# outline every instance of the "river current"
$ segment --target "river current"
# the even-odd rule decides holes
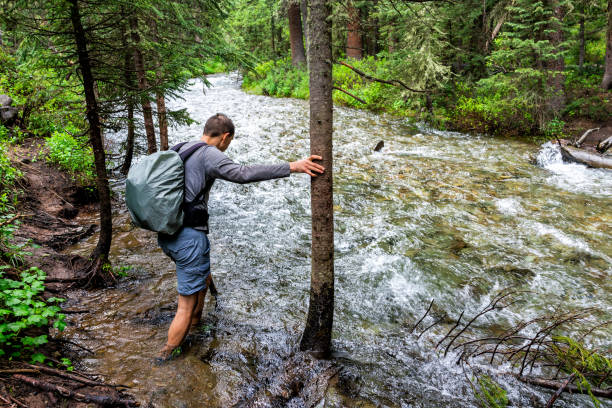
[[[454,407],[478,406],[467,377],[452,352],[446,358],[432,348],[463,311],[473,317],[500,290],[510,287],[523,292],[517,304],[478,319],[471,336],[487,335],[560,306],[564,310],[593,307],[601,311],[591,319],[612,319],[612,172],[564,163],[552,143],[538,147],[522,141],[440,131],[408,123],[405,119],[338,107],[334,111],[334,180],[336,303],[333,342],[335,357],[352,383],[347,389],[330,390],[323,406]],[[65,336],[94,351],[80,355],[83,366],[109,380],[130,386],[141,403],[157,407],[230,407],[259,386],[260,373],[296,348],[307,311],[310,265],[310,179],[302,174],[244,186],[217,180],[210,197],[212,271],[220,294],[218,307],[209,299],[205,309],[206,319],[201,333],[192,337],[180,356],[163,366],[154,366],[150,362],[163,343],[176,303],[176,284],[172,262],[157,247],[155,234],[132,228],[123,205],[115,210],[112,264],[133,266],[116,287],[97,292],[76,292],[71,305],[89,309],[89,314],[72,317]],[[170,144],[199,138],[206,118],[219,111],[227,114],[236,124],[236,136],[226,154],[241,164],[272,163],[308,157],[308,101],[247,95],[232,75],[210,76],[211,88],[196,80],[180,97],[167,102],[170,109],[185,109],[199,123],[170,130]],[[507,390],[511,406],[528,407],[545,404],[551,394],[531,388],[501,374],[496,380]],[[433,299],[433,312],[443,321],[417,340],[411,329]],[[609,355],[612,345],[611,327],[594,331],[586,343]],[[556,407],[591,406],[587,397],[561,397]],[[97,241],[94,237],[69,251],[86,254]],[[115,180],[117,197],[122,198],[121,180]],[[373,151],[380,139],[386,144],[380,152]],[[434,322],[429,316],[422,326]]]

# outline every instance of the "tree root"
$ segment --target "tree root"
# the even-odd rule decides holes
[[[135,401],[130,399],[118,398],[105,395],[98,395],[86,394],[73,391],[65,387],[29,377],[21,374],[15,374],[12,378],[26,383],[34,387],[47,391],[54,392],[65,398],[73,399],[80,402],[93,403],[109,406],[113,406],[134,407],[140,405]]]

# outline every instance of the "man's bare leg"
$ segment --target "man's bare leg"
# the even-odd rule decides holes
[[[174,349],[180,345],[186,336],[189,330],[191,321],[196,307],[198,303],[198,298],[200,292],[186,296],[179,294],[177,311],[168,331],[168,339],[166,344],[159,353],[158,357],[164,359],[168,358]]]
[[[191,330],[195,330],[199,324],[201,320],[202,316],[205,297],[208,289],[212,281],[212,276],[213,275],[209,274],[206,280],[206,287],[202,290],[198,292],[198,297],[197,302],[194,308],[194,312],[191,321]]]

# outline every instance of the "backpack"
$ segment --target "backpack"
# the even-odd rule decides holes
[[[179,154],[179,149],[188,142],[178,144],[167,151],[161,151],[147,156],[130,168],[126,182],[125,199],[132,221],[136,226],[153,231],[171,235],[177,232],[184,225],[184,197],[185,179],[184,163],[193,153],[207,143],[197,143]]]

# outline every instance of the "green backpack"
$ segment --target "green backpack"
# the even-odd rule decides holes
[[[147,156],[130,168],[126,182],[126,202],[132,221],[136,226],[153,231],[171,235],[175,233],[183,226],[184,216],[184,196],[185,180],[184,163],[192,154],[207,143],[197,143],[179,154],[179,150],[186,142],[178,144],[167,151],[161,151]]]

